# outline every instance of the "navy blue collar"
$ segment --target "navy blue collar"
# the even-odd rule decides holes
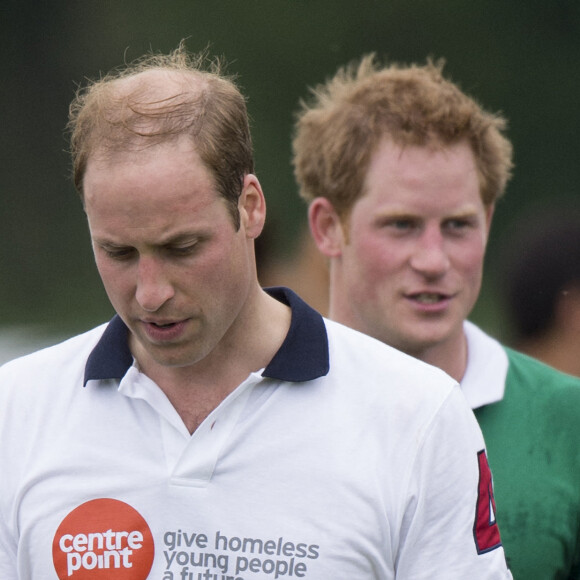
[[[300,382],[312,380],[328,374],[329,362],[328,339],[324,322],[321,315],[302,300],[292,291],[286,288],[278,287],[265,289],[274,298],[291,307],[292,313],[290,328],[282,345],[264,371],[262,376],[285,381]],[[85,367],[84,384],[91,380],[122,379],[134,361],[128,345],[128,329],[117,314],[109,323],[101,338],[89,356]]]

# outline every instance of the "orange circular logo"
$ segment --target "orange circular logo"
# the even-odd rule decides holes
[[[154,541],[148,525],[142,516],[131,506],[121,501],[103,498],[89,501],[77,507],[64,518],[55,534],[52,547],[53,561],[59,580],[145,580],[150,572],[154,557]]]

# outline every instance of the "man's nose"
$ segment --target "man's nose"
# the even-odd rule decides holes
[[[136,299],[139,305],[145,310],[149,312],[154,312],[158,310],[169,300],[174,296],[174,289],[169,279],[165,268],[161,259],[149,256],[139,257],[136,291]]]
[[[442,275],[449,269],[450,263],[446,248],[445,240],[443,235],[439,228],[427,228],[418,239],[411,258],[411,265],[413,269],[428,277],[437,277]]]

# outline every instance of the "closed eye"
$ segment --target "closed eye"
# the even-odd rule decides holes
[[[164,246],[164,251],[168,253],[169,255],[177,257],[186,257],[191,255],[198,250],[198,242],[186,245],[171,245]]]
[[[170,240],[162,246],[162,251],[169,257],[174,257],[178,258],[183,257],[188,257],[198,252],[204,244],[202,243],[206,240],[206,236],[202,235],[191,236],[179,236],[178,238]]]
[[[135,248],[129,247],[103,245],[99,247],[105,254],[108,257],[114,260],[123,261],[131,259],[135,254]]]

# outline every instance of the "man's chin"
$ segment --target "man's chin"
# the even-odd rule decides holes
[[[395,347],[417,358],[423,358],[424,354],[434,349],[443,348],[452,342],[453,333],[449,325],[439,325],[438,327],[434,327],[414,329],[410,330],[406,333],[400,334]]]
[[[195,365],[203,357],[198,353],[191,352],[191,349],[186,349],[182,346],[174,345],[160,345],[152,344],[145,340],[134,339],[131,346],[131,350],[140,367],[144,370],[153,366],[165,368],[184,368]]]

